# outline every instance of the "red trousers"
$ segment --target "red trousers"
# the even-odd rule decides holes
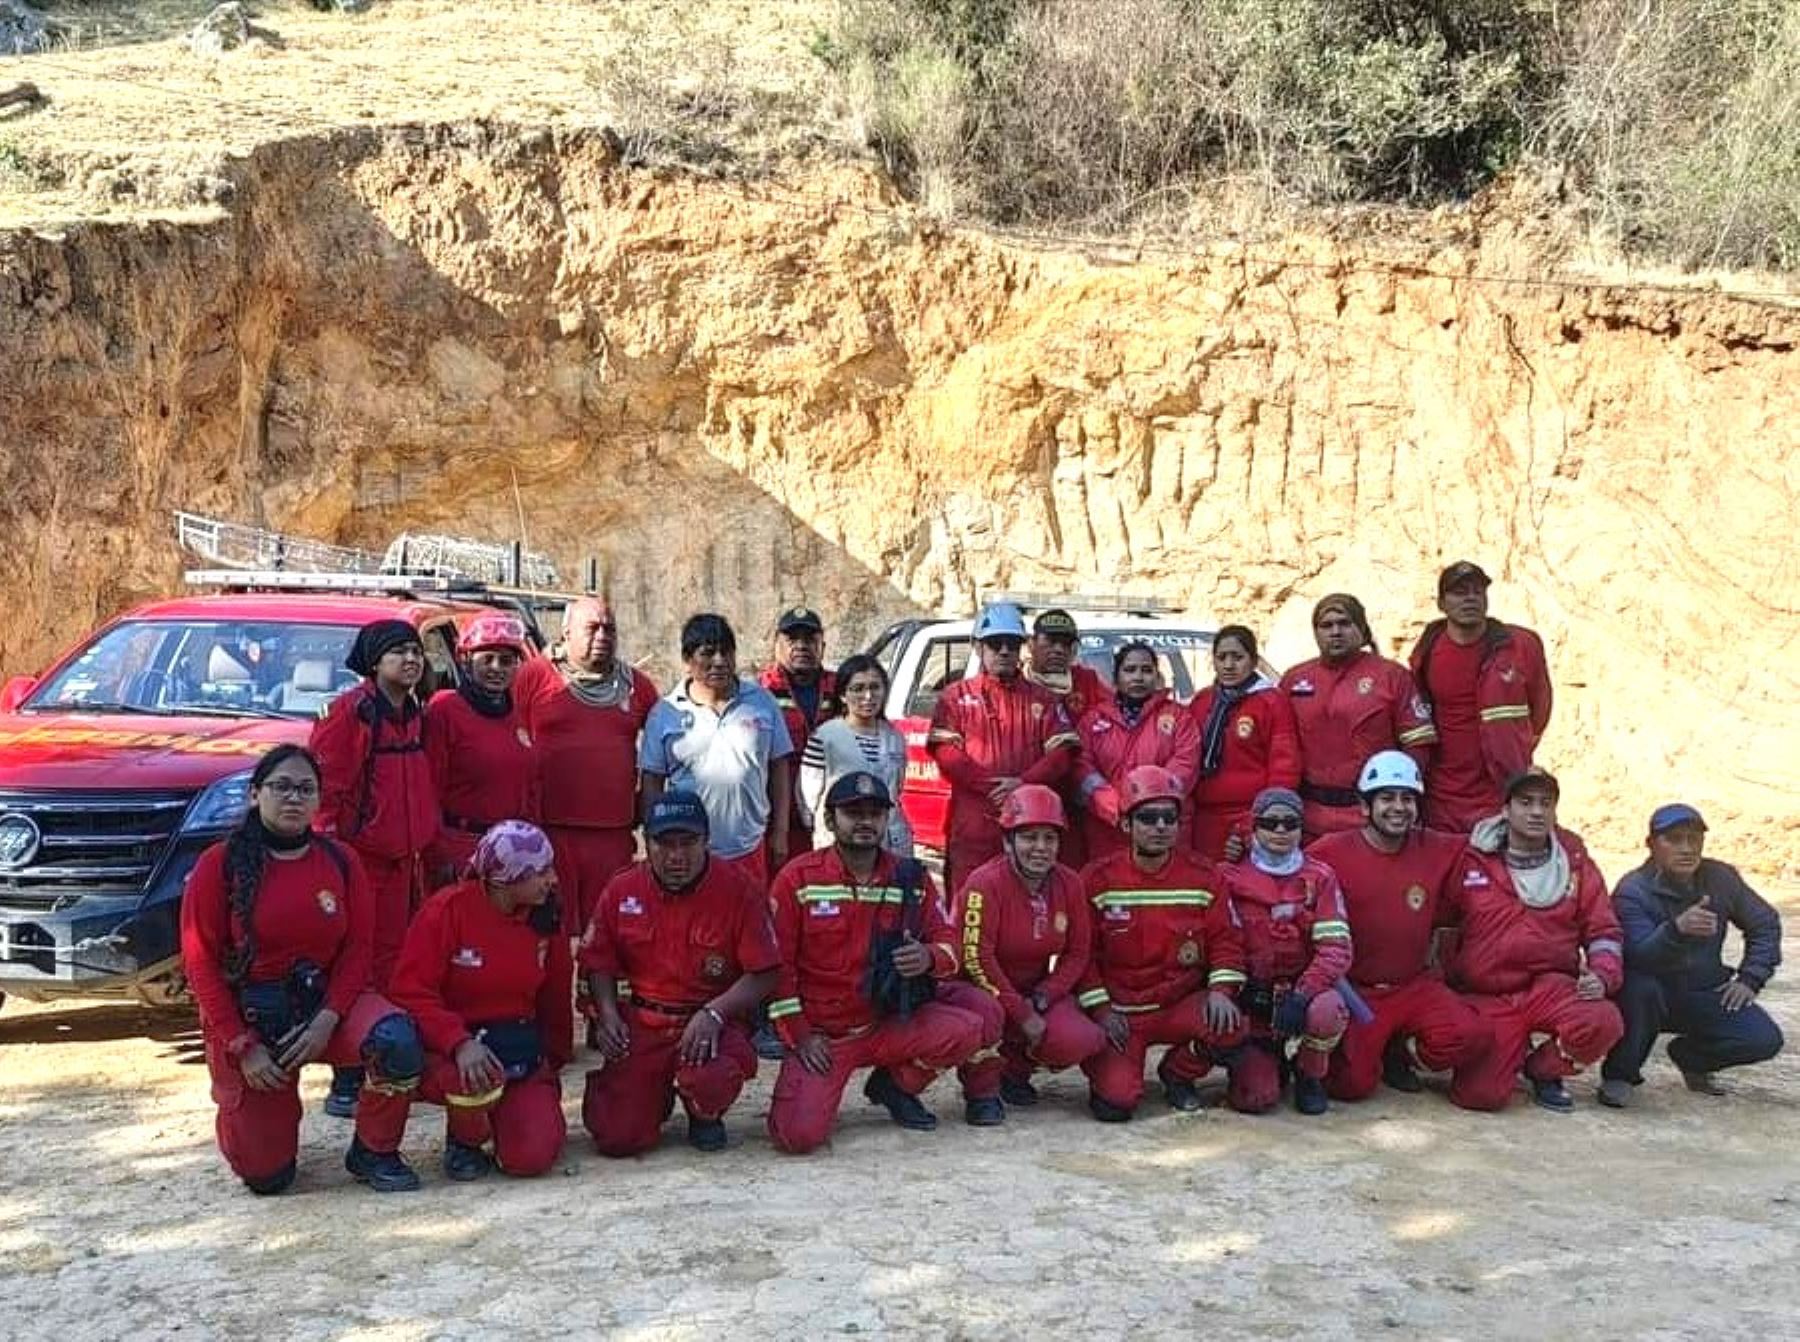
[[[1216,1033],[1207,1023],[1204,1011],[1205,992],[1196,992],[1168,1006],[1149,1011],[1127,1013],[1130,1033],[1123,1050],[1107,1045],[1091,1055],[1081,1064],[1095,1096],[1116,1107],[1133,1111],[1141,1099],[1145,1086],[1144,1067],[1149,1048],[1155,1044],[1170,1045],[1159,1066],[1159,1076],[1172,1081],[1198,1081],[1211,1071],[1217,1054],[1242,1043],[1244,1035],[1241,1029],[1225,1034]]]
[[[1250,816],[1248,805],[1214,806],[1194,805],[1191,844],[1195,851],[1215,862],[1225,862],[1227,841],[1233,832],[1248,832]]]
[[[688,1019],[625,1005],[620,1006],[631,1036],[627,1054],[587,1073],[582,1119],[600,1154],[612,1157],[633,1156],[654,1149],[678,1094],[690,1118],[722,1119],[757,1069],[757,1056],[741,1023],[729,1021],[719,1037],[719,1051],[711,1061],[696,1065],[681,1062],[677,1048]]]
[[[1232,1070],[1227,1099],[1233,1109],[1245,1113],[1265,1113],[1279,1102],[1281,1091],[1280,1053],[1285,1043],[1274,1035],[1267,1019],[1257,1018],[1250,1021],[1249,1044]],[[1334,987],[1316,995],[1308,1005],[1305,1021],[1305,1032],[1293,1057],[1294,1066],[1300,1073],[1320,1080],[1326,1077],[1333,1052],[1345,1032],[1350,1012]]]
[[[585,931],[601,892],[612,877],[635,860],[636,847],[633,829],[550,826],[546,831],[553,845],[564,931],[577,938]]]
[[[919,1007],[907,1020],[888,1019],[859,1034],[830,1038],[831,1068],[822,1076],[806,1071],[793,1052],[784,1060],[775,1083],[768,1120],[770,1137],[777,1149],[794,1155],[814,1151],[829,1139],[846,1086],[856,1071],[869,1067],[885,1067],[902,1090],[915,1095],[923,1091],[940,1071],[961,1063],[979,1048],[987,1028],[982,1016],[936,1001]]]
[[[1072,998],[1064,998],[1053,1003],[1043,1014],[1046,1030],[1036,1050],[1029,1049],[1020,1029],[1002,1015],[1003,1031],[997,1050],[985,1050],[957,1070],[965,1096],[972,1100],[999,1096],[1002,1077],[1027,1081],[1038,1067],[1055,1070],[1083,1063],[1107,1045],[1102,1029],[1077,1006]]]
[[[233,1172],[246,1180],[268,1179],[296,1160],[302,1111],[296,1078],[277,1090],[255,1090],[248,1086],[237,1062],[224,1052],[224,1042],[208,1034],[204,1044],[212,1095],[217,1106],[216,1131],[219,1148]],[[383,1091],[378,1077],[371,1075],[359,1098],[355,1118],[355,1134],[368,1149],[382,1153],[398,1150],[406,1123],[411,1096]],[[362,1067],[361,1044],[375,1024],[399,1010],[376,993],[364,992],[355,999],[318,1061],[341,1067]]]
[[[358,849],[374,901],[374,955],[371,983],[377,991],[385,990],[399,955],[406,930],[423,894],[423,861],[420,854],[398,859],[374,855]]]
[[[1332,1097],[1353,1102],[1370,1096],[1381,1084],[1384,1054],[1392,1040],[1409,1041],[1418,1064],[1428,1071],[1446,1071],[1472,1064],[1490,1045],[1489,1025],[1469,1001],[1448,988],[1440,979],[1422,976],[1409,982],[1380,988],[1364,987],[1359,990],[1374,1015],[1373,1021],[1349,1023],[1329,1066],[1328,1089]]]
[[[495,1161],[505,1173],[523,1178],[545,1174],[555,1163],[566,1139],[567,1125],[562,1111],[560,1083],[556,1072],[546,1065],[534,1073],[480,1094],[469,1093],[452,1058],[429,1053],[417,1099],[446,1107],[448,1140],[477,1148],[492,1142]]]
[[[1504,1109],[1514,1091],[1521,1068],[1531,1080],[1553,1080],[1573,1075],[1584,1065],[1601,1060],[1624,1035],[1624,1023],[1616,1006],[1609,1000],[1584,1001],[1576,996],[1574,978],[1563,974],[1541,974],[1522,992],[1492,996],[1471,996],[1465,999],[1491,1030],[1491,1047],[1455,1071],[1449,1097],[1460,1107],[1479,1110]],[[1547,1036],[1538,1046],[1530,1046],[1534,1033]]]

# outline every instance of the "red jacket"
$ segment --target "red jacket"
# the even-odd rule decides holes
[[[1070,665],[1070,689],[1061,692],[1035,677],[1028,666],[1024,674],[1030,682],[1044,689],[1061,702],[1071,722],[1077,722],[1084,713],[1113,699],[1114,695],[1111,685],[1094,669],[1077,660]]]
[[[1224,883],[1243,936],[1249,979],[1260,984],[1291,983],[1310,998],[1332,987],[1349,971],[1353,958],[1351,936],[1336,875],[1323,863],[1308,855],[1299,871],[1289,876],[1273,876],[1255,867],[1248,859],[1222,867]]]
[[[253,906],[254,956],[243,978],[246,983],[280,982],[302,960],[311,961],[329,974],[325,1005],[342,1017],[369,984],[373,955],[373,904],[359,859],[341,844],[334,855],[320,839],[300,858],[286,860],[267,855]],[[226,969],[244,938],[244,928],[230,908],[229,885],[224,866],[224,841],[205,849],[188,876],[180,912],[182,965],[197,1002],[204,1028],[235,1056],[256,1039],[243,1018]]]
[[[583,973],[614,977],[620,1000],[636,997],[683,1015],[699,1009],[735,984],[740,977],[773,969],[780,962],[766,899],[732,864],[711,859],[697,885],[681,893],[670,893],[660,885],[647,862],[638,862],[612,878],[602,892],[581,941],[579,963]]]
[[[1308,855],[1332,868],[1339,881],[1344,908],[1355,937],[1355,957],[1349,976],[1356,985],[1383,988],[1404,984],[1427,974],[1434,931],[1447,920],[1445,889],[1467,843],[1463,836],[1422,830],[1410,834],[1400,852],[1390,854],[1374,848],[1359,829],[1328,834],[1307,848]]]
[[[773,695],[782,713],[793,747],[793,752],[786,762],[795,783],[789,825],[790,832],[798,842],[795,853],[812,848],[813,837],[811,827],[801,815],[801,800],[797,781],[799,769],[807,741],[818,725],[837,714],[835,674],[821,669],[817,682],[818,696],[815,713],[810,719],[794,695],[787,668],[772,663],[759,673],[759,683]]]
[[[1034,1008],[1027,995],[1041,998],[1047,1005],[1070,995],[1087,969],[1092,947],[1089,910],[1079,875],[1065,867],[1056,866],[1036,894],[1027,888],[1006,857],[983,864],[970,874],[958,897],[956,920],[962,931],[962,965],[964,975],[977,986],[997,998],[1010,1021],[1020,1024]]]
[[[322,828],[372,855],[390,860],[419,856],[438,834],[441,816],[423,738],[428,730],[425,709],[410,699],[398,710],[372,682],[368,682],[336,698],[313,727],[309,746],[321,765],[322,801],[319,815]]]
[[[880,853],[870,883],[860,886],[847,870],[835,846],[807,853],[789,862],[777,876],[769,896],[781,959],[778,986],[768,1008],[769,1019],[788,1046],[796,1046],[816,1030],[835,1037],[867,1030],[878,1022],[865,988],[872,932],[878,927],[889,930],[899,927],[902,890],[893,882],[898,858],[885,850]],[[957,940],[934,882],[923,875],[922,941],[930,945],[933,978],[955,978],[961,964]]]
[[[646,718],[659,697],[652,681],[637,670],[630,671],[632,688],[627,699],[609,709],[590,706],[576,697],[551,658],[536,658],[522,665],[512,692],[539,758],[538,804],[543,824],[577,828],[629,829],[637,822],[637,742]]]
[[[1452,873],[1446,892],[1451,913],[1461,926],[1460,944],[1447,974],[1452,986],[1468,992],[1491,994],[1523,992],[1542,974],[1578,976],[1584,959],[1611,995],[1623,984],[1623,937],[1602,875],[1576,836],[1559,828],[1555,833],[1569,856],[1570,883],[1558,902],[1546,908],[1533,908],[1520,901],[1502,852],[1488,853],[1468,842]]]
[[[1252,693],[1238,704],[1227,720],[1222,761],[1218,772],[1209,778],[1196,778],[1194,796],[1196,806],[1228,811],[1247,810],[1257,793],[1272,786],[1297,788],[1301,777],[1301,758],[1293,714],[1286,697],[1273,687]],[[1217,691],[1210,685],[1188,705],[1197,740],[1201,737]]]
[[[1382,750],[1403,749],[1424,768],[1438,736],[1429,708],[1415,687],[1408,669],[1363,649],[1335,668],[1319,657],[1295,666],[1283,675],[1280,686],[1293,711],[1302,760],[1302,794],[1307,802],[1307,829],[1315,834],[1358,827],[1362,822],[1356,787],[1362,767],[1370,756]]]
[[[412,920],[387,991],[393,1002],[413,1017],[428,1050],[448,1057],[482,1025],[531,1019],[537,1023],[546,1061],[558,1069],[570,1060],[573,1048],[572,965],[567,938],[559,932],[544,936],[529,926],[527,908],[505,915],[493,904],[481,881],[470,879],[442,888],[425,901]]]
[[[458,690],[445,689],[433,696],[429,708],[430,727],[425,742],[445,830],[477,836],[494,824],[511,819],[538,821],[538,759],[516,697],[511,711],[499,718],[483,715]]]
[[[1050,692],[1019,677],[1009,684],[983,672],[945,687],[938,695],[926,747],[951,788],[949,835],[951,842],[999,842],[998,815],[986,796],[997,778],[1010,776],[1055,787],[1074,765],[1079,739],[1062,706]]]
[[[1486,770],[1491,798],[1468,798],[1474,811],[1498,810],[1506,782],[1529,766],[1552,714],[1553,692],[1542,643],[1535,631],[1490,620],[1484,637],[1476,687],[1478,750]],[[1429,708],[1431,703],[1431,666],[1433,655],[1445,635],[1446,621],[1440,619],[1428,624],[1410,658],[1414,682]],[[1441,743],[1448,747],[1447,725],[1441,714],[1434,714]]]
[[[1092,959],[1079,984],[1078,1003],[1090,1011],[1105,1005],[1129,1013],[1169,1006],[1207,986],[1232,995],[1245,980],[1244,946],[1215,866],[1200,856],[1177,849],[1159,872],[1141,871],[1129,849],[1091,863],[1082,874],[1083,887],[1092,909]]]
[[[1159,691],[1145,703],[1135,725],[1128,726],[1114,698],[1089,709],[1077,724],[1082,749],[1077,770],[1087,807],[1097,821],[1115,832],[1120,813],[1119,790],[1127,773],[1141,765],[1159,765],[1174,773],[1185,791],[1191,789],[1197,776],[1200,747],[1199,728],[1195,719],[1165,691]]]

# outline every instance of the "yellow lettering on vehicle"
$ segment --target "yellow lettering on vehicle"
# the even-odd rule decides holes
[[[56,728],[33,727],[18,732],[0,732],[0,745],[86,745],[139,749],[164,748],[186,753],[259,757],[271,747],[269,742],[220,738],[210,738],[186,734],[144,733],[121,730]]]

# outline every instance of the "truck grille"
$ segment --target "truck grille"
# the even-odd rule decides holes
[[[0,864],[0,908],[31,911],[61,910],[88,895],[134,895],[139,893],[166,853],[193,796],[189,793],[149,792],[89,794],[0,791],[0,835],[23,827],[6,825],[8,817],[21,816],[30,820],[39,834],[35,849],[17,865]],[[0,851],[14,851],[8,842]]]

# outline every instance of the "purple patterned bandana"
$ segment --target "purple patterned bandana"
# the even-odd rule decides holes
[[[496,884],[512,884],[550,872],[554,864],[553,848],[547,835],[536,826],[524,821],[510,820],[495,824],[483,835],[470,861],[469,870],[477,877]]]

